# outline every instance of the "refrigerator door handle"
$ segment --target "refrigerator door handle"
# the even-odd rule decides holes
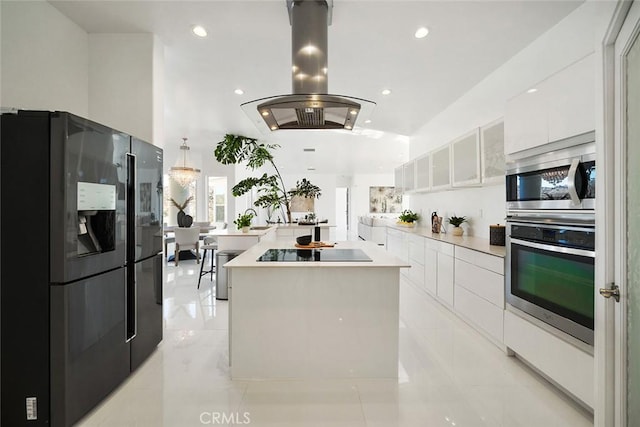
[[[135,247],[136,249],[135,235],[136,223],[135,225],[136,215],[136,189],[137,185],[136,168],[136,155],[129,152],[126,154],[127,158],[127,178],[126,201],[126,219],[127,225],[125,242],[126,246],[126,260],[129,262],[135,259]]]
[[[137,334],[137,276],[135,263],[127,267],[126,303],[126,342],[129,342],[135,338]]]

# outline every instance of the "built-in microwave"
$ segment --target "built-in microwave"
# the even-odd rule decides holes
[[[577,140],[580,144],[557,150],[548,151],[543,154],[528,157],[507,163],[506,180],[506,192],[507,210],[511,211],[520,210],[595,210],[596,174],[595,133],[591,132],[580,136]]]

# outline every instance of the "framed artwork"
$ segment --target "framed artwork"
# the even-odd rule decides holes
[[[377,186],[379,187],[370,187],[369,191],[370,213],[400,213],[402,210],[402,194],[396,191],[395,187]]]
[[[140,212],[151,212],[151,201],[152,197],[151,192],[151,183],[140,183]]]

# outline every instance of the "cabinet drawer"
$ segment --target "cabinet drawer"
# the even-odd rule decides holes
[[[504,276],[488,270],[479,267],[462,260],[456,258],[455,263],[455,281],[456,285],[460,286],[500,308],[504,309]]]
[[[387,234],[391,236],[400,237],[404,236],[405,233],[399,230],[398,230],[391,228],[387,228]]]
[[[460,286],[456,286],[455,291],[455,310],[462,315],[485,331],[499,342],[503,343],[503,326],[504,328],[503,310],[470,292]]]
[[[499,274],[504,275],[504,258],[461,247],[455,247],[455,257],[480,267],[494,272]]]
[[[442,242],[437,242],[439,243],[438,252],[439,252],[452,257],[454,256],[454,246],[455,245]]]

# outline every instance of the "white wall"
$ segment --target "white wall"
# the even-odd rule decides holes
[[[394,175],[392,174],[359,174],[355,175],[351,178],[350,193],[351,211],[350,220],[351,228],[354,229],[357,225],[359,216],[369,215],[369,188],[373,186],[394,186]],[[375,216],[386,216],[381,214],[375,214]],[[407,204],[403,201],[403,207]]]
[[[3,107],[15,107],[23,109],[53,110],[68,111],[84,117],[88,117],[88,36],[83,30],[47,2],[37,1],[26,1],[12,2],[2,1],[1,54],[2,71],[1,82]]]
[[[595,47],[595,3],[587,2],[521,51],[420,129],[416,134],[411,136],[410,154],[411,159],[446,144],[461,135],[504,116],[506,101],[594,51]],[[503,186],[485,188],[460,190],[414,195],[410,197],[410,208],[416,211],[429,213],[437,209],[440,216],[452,214],[470,216],[472,226],[468,234],[487,238],[489,234],[488,224],[502,222],[505,215],[505,198]]]
[[[158,47],[159,42],[153,34],[89,34],[89,111],[90,117],[94,120],[160,146],[164,145],[162,141],[157,141],[154,137],[162,123],[154,124],[154,119],[161,120],[163,115],[157,112],[160,107],[156,99],[154,103],[154,89],[158,90],[163,88],[155,79],[154,68],[162,66],[162,61],[155,57],[163,52]]]

